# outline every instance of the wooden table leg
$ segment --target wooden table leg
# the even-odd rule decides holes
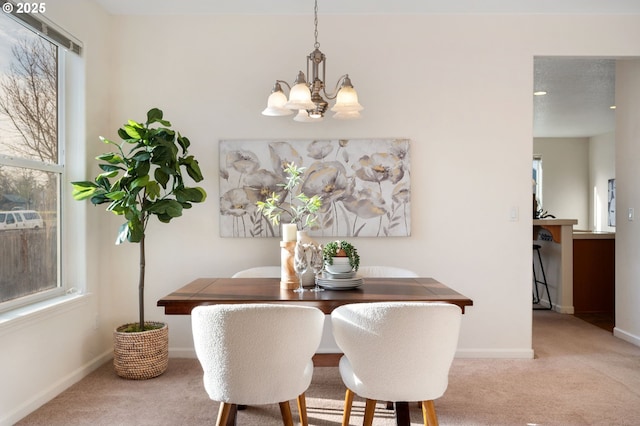
[[[395,402],[396,414],[396,422],[397,426],[410,426],[409,402]]]

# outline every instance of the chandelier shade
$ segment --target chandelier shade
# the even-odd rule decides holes
[[[262,112],[262,114],[268,116],[284,116],[293,114],[292,110],[285,107],[285,105],[287,102],[287,98],[278,82],[277,81],[268,99],[267,109],[266,107]]]
[[[337,113],[342,112],[346,113],[349,112],[358,112],[364,109],[359,103],[357,94],[355,90],[351,84],[348,74],[344,80],[340,90],[338,91],[335,105],[330,110]]]
[[[289,99],[284,107],[293,110],[303,110],[313,109],[317,106],[312,101],[311,96],[311,92],[308,86],[303,72],[299,70],[298,76],[294,85],[290,90]]]
[[[322,120],[330,104],[324,98],[336,101],[331,111],[335,113],[333,117],[337,119],[356,119],[361,117],[360,112],[364,109],[358,101],[358,96],[352,84],[348,74],[342,75],[338,80],[333,93],[327,93],[325,84],[326,56],[319,50],[318,33],[317,0],[315,0],[314,13],[315,40],[314,49],[307,57],[307,75],[302,71],[298,72],[296,79],[292,86],[281,80],[277,80],[268,99],[267,106],[261,113],[266,116],[280,116],[291,115],[297,110],[294,120],[300,122],[317,122]],[[281,82],[289,88],[289,95],[288,100],[280,84]],[[309,80],[305,77],[309,75]]]

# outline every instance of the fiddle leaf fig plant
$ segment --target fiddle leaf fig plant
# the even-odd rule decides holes
[[[140,244],[139,254],[140,258],[138,287],[139,293],[139,322],[135,331],[145,331],[144,311],[145,259],[145,240],[148,221],[154,215],[163,223],[169,223],[172,219],[182,216],[183,210],[191,208],[193,203],[200,203],[206,200],[206,193],[203,188],[195,186],[187,186],[185,182],[185,172],[194,182],[201,182],[203,178],[198,161],[188,153],[190,142],[188,138],[171,129],[171,123],[163,118],[163,112],[157,108],[153,108],[147,112],[147,120],[143,123],[130,120],[117,131],[122,142],[118,143],[100,136],[101,141],[116,148],[113,152],[102,154],[97,157],[101,171],[93,181],[80,181],[72,182],[74,199],[79,200],[89,199],[93,205],[107,204],[106,210],[123,217],[125,221],[120,227],[116,240],[116,245],[127,241]]]

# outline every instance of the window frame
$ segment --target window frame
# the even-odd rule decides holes
[[[57,117],[58,157],[56,163],[49,163],[23,158],[18,158],[0,154],[0,165],[57,174],[55,193],[56,197],[56,287],[0,303],[0,325],[15,317],[16,312],[23,312],[27,309],[40,310],[56,306],[69,295],[71,299],[83,293],[86,287],[79,279],[83,270],[81,266],[73,266],[68,259],[76,259],[75,265],[82,265],[80,258],[85,254],[80,250],[72,249],[70,242],[79,243],[82,236],[75,234],[71,235],[68,231],[77,214],[81,214],[82,210],[71,206],[67,202],[70,192],[66,187],[69,160],[66,153],[75,151],[66,147],[78,145],[84,126],[77,124],[79,120],[69,120],[69,110],[76,114],[80,113],[82,101],[75,100],[70,102],[69,95],[76,97],[76,92],[83,90],[80,82],[69,82],[67,70],[71,70],[72,74],[83,70],[83,61],[80,56],[82,44],[74,38],[67,47],[59,40],[72,38],[42,16],[25,18],[12,14],[6,14],[19,24],[43,38],[57,47]],[[86,160],[81,156],[81,163],[74,170],[82,170]],[[77,126],[77,129],[67,129],[69,125]],[[81,155],[85,152],[81,148],[77,154]],[[33,26],[35,22],[42,30]],[[0,0],[1,5],[8,2]],[[79,118],[85,118],[83,112]]]
[[[541,154],[533,154],[533,165],[532,170],[536,170],[536,179],[532,179],[534,183],[532,189],[533,194],[535,194],[537,203],[537,209],[539,210],[543,208],[543,163]]]

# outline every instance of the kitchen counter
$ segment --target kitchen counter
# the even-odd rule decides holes
[[[615,240],[615,233],[611,232],[588,231],[574,230],[573,233],[573,240],[580,239],[590,240],[593,239],[611,239]]]

